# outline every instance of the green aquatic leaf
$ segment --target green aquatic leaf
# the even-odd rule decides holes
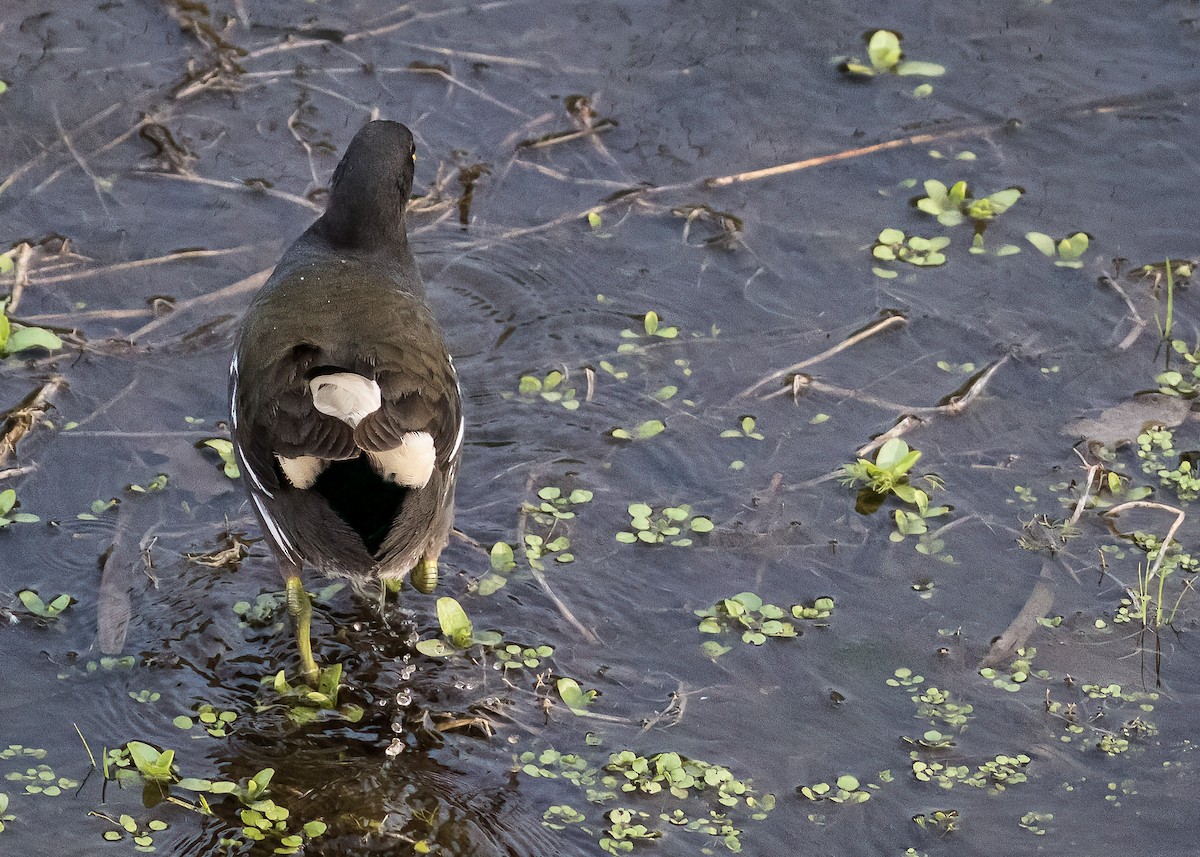
[[[902,76],[920,76],[935,77],[943,75],[946,72],[944,66],[935,63],[918,61],[904,61],[898,63],[894,69],[895,73]]]
[[[4,344],[3,349],[5,353],[14,354],[31,348],[40,347],[50,351],[54,351],[63,348],[62,340],[55,334],[42,328],[34,327],[20,327],[11,331]]]
[[[465,611],[453,597],[443,596],[437,600],[436,608],[439,622],[443,635],[459,648],[467,648],[472,644],[473,634],[473,627]]]
[[[902,53],[900,48],[899,37],[893,32],[886,30],[878,30],[872,36],[868,44],[868,56],[872,65],[875,69],[883,71],[890,70],[898,64]]]
[[[1054,240],[1049,236],[1043,233],[1035,232],[1026,232],[1025,237],[1033,246],[1046,256],[1052,257],[1056,255],[1056,248]]]

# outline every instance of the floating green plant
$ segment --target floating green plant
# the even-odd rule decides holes
[[[321,669],[315,689],[303,684],[294,686],[288,682],[282,669],[275,675],[262,678],[263,685],[270,685],[279,696],[289,719],[300,726],[325,717],[340,718],[356,724],[365,714],[361,706],[349,703],[339,705],[338,698],[343,668],[341,664],[332,664]]]
[[[924,182],[925,196],[915,201],[918,209],[933,216],[944,226],[955,226],[968,219],[978,222],[986,222],[1007,211],[1024,194],[1021,189],[1014,187],[1000,190],[978,199],[973,198],[965,181],[959,181],[948,187],[941,181],[931,179]]]
[[[874,259],[881,261],[899,261],[920,267],[945,265],[946,257],[942,251],[951,243],[950,238],[942,236],[927,238],[916,236],[906,236],[903,231],[889,227],[880,232],[871,251]]]
[[[91,811],[88,815],[103,819],[113,824],[116,829],[105,831],[102,835],[102,839],[107,842],[115,842],[123,840],[127,834],[135,845],[135,850],[142,853],[153,853],[156,849],[153,843],[153,834],[166,830],[169,826],[166,822],[156,819],[149,820],[144,826],[139,824],[131,815],[122,814],[116,819],[101,812]]]
[[[7,302],[0,302],[0,355],[12,355],[33,348],[41,348],[51,351],[61,349],[63,344],[60,338],[51,331],[39,327],[22,325],[11,322],[7,315]]]
[[[543,660],[553,655],[554,649],[549,645],[525,646],[515,643],[506,643],[492,650],[496,659],[495,668],[507,671],[513,669],[529,668],[534,669],[542,665]]]
[[[788,613],[782,608],[765,602],[753,592],[744,592],[720,601],[711,608],[694,610],[695,615],[702,617],[698,627],[702,633],[717,634],[727,630],[740,631],[742,641],[755,646],[762,645],[769,638],[791,638],[799,636],[800,632],[787,617]],[[835,603],[829,598],[818,598],[811,606],[797,605],[791,608],[791,615],[798,619],[815,620],[828,619]],[[710,656],[722,654],[728,649],[718,652],[714,649],[706,648]]]
[[[849,774],[845,774],[838,777],[832,784],[823,782],[797,787],[797,793],[806,799],[812,801],[827,801],[833,803],[864,803],[870,799],[871,795],[870,789],[878,789],[878,785],[872,784],[862,785],[857,777]]]
[[[47,764],[42,763],[20,771],[14,771],[5,775],[5,780],[17,784],[24,783],[23,790],[26,795],[39,795],[47,797],[57,797],[79,786],[79,782],[71,778],[60,776]]]
[[[9,797],[6,793],[0,792],[0,834],[6,829],[6,823],[10,823],[16,819],[15,815],[8,813],[8,810],[10,801]]]
[[[224,474],[231,479],[239,479],[241,474],[234,453],[233,444],[225,438],[211,438],[202,442],[201,446],[214,450],[222,463]]]
[[[531,375],[522,376],[519,381],[518,395],[522,401],[531,402],[540,399],[552,403],[556,403],[571,411],[578,409],[580,405],[576,388],[568,386],[564,383],[567,378],[567,374],[553,369],[542,378]]]
[[[1020,690],[1022,685],[1032,677],[1048,679],[1050,674],[1045,670],[1033,671],[1032,662],[1037,650],[1031,646],[1017,649],[1015,659],[1004,672],[990,667],[981,668],[979,672],[982,677],[989,679],[996,688],[1011,692],[1016,692]]]
[[[714,526],[709,517],[693,516],[690,506],[685,504],[677,507],[666,507],[656,513],[651,506],[641,503],[629,504],[630,530],[616,533],[616,541],[628,544],[639,542],[650,544],[666,543],[675,546],[688,546],[692,544],[690,533],[702,534],[712,531]]]
[[[203,703],[197,706],[194,716],[180,715],[173,719],[173,723],[176,727],[185,730],[192,730],[195,726],[211,737],[223,738],[229,735],[237,718],[237,713],[232,710],[219,710],[209,703]]]
[[[664,339],[673,339],[679,336],[679,329],[675,326],[663,326],[658,313],[652,310],[642,316],[642,331],[627,328],[621,331],[620,336],[626,340],[651,339],[657,338]],[[640,347],[636,342],[628,341],[618,346],[618,353],[627,353],[635,351]]]
[[[18,598],[27,611],[36,617],[47,620],[55,619],[72,604],[73,600],[69,594],[60,594],[47,603],[35,590],[22,590],[17,593]]]
[[[663,432],[666,427],[663,421],[656,419],[649,419],[632,429],[627,429],[619,427],[610,430],[609,437],[620,440],[643,440],[652,438]]]
[[[599,827],[597,834],[603,851],[614,854],[629,853],[637,841],[673,836],[677,833],[696,833],[707,836],[733,854],[742,850],[740,817],[760,822],[776,807],[774,795],[756,795],[749,780],[740,780],[726,767],[668,752],[644,756],[628,749],[611,754],[601,771],[584,757],[548,749],[536,753],[527,750],[514,759],[514,769],[529,777],[566,780],[585,792],[588,803],[610,804],[624,793],[624,806],[604,812],[602,825],[592,821],[592,831]],[[589,819],[583,808],[557,803],[543,813],[543,825],[556,831],[575,824],[586,830]],[[640,796],[654,799],[657,811],[645,812],[631,802]],[[698,853],[711,854],[713,849],[705,847]]]
[[[747,415],[739,418],[738,428],[723,430],[720,434],[720,438],[745,438],[757,440],[764,440],[764,435],[757,431],[757,424],[756,419],[752,416]]]
[[[0,492],[0,530],[14,523],[34,523],[40,520],[38,516],[23,512],[13,511],[18,505],[15,489],[6,489]]]
[[[943,75],[945,71],[944,67],[935,63],[905,60],[900,45],[900,35],[888,30],[876,30],[869,35],[867,47],[868,65],[855,58],[840,62],[839,69],[845,74],[853,78],[868,79],[882,73],[889,73],[905,76],[919,76],[934,77]]]
[[[1025,238],[1042,254],[1055,259],[1055,266],[1071,268],[1081,268],[1083,264],[1080,258],[1089,246],[1089,236],[1083,232],[1077,232],[1068,237],[1056,240],[1045,234],[1037,232],[1027,232]]]
[[[491,647],[502,643],[502,635],[494,631],[476,632],[465,611],[456,599],[448,596],[438,598],[436,608],[443,639],[420,640],[416,645],[417,650],[423,654],[433,657],[445,657],[459,653],[476,645]]]
[[[537,490],[537,497],[541,502],[537,504],[527,504],[527,508],[540,523],[549,524],[556,520],[572,520],[576,515],[574,507],[590,502],[593,498],[593,492],[585,489],[575,489],[565,493],[560,487],[547,486]]]
[[[594,701],[598,694],[595,690],[584,690],[574,678],[562,677],[556,681],[555,687],[563,701],[571,712],[579,716],[587,715],[588,706]]]

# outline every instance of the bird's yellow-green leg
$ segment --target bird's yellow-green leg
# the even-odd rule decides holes
[[[427,554],[421,558],[410,573],[410,579],[414,588],[423,594],[431,594],[435,591],[438,584],[438,556]]]
[[[312,654],[311,635],[311,624],[312,608],[311,601],[298,575],[289,575],[286,579],[286,597],[288,612],[292,619],[296,633],[302,668],[306,682],[315,687],[319,676],[319,669]]]

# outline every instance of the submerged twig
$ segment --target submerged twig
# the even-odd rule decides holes
[[[68,273],[35,277],[30,280],[30,285],[39,285],[65,282],[95,276],[107,275],[112,273],[190,259],[218,257],[247,252],[259,248],[255,243],[230,248],[185,250],[161,256],[118,263],[106,266],[73,271]]]
[[[32,255],[32,246],[26,242],[22,242],[18,247],[14,258],[13,281],[6,309],[6,314],[11,317],[16,311],[28,281],[30,260]]]
[[[274,268],[266,268],[214,292],[202,295],[177,303],[172,312],[150,322],[128,335],[127,339],[132,342],[177,318],[182,314],[198,307],[208,305],[238,294],[257,290],[266,282]]]
[[[1017,650],[1024,647],[1036,629],[1038,620],[1047,615],[1054,603],[1054,594],[1051,586],[1050,561],[1045,559],[1038,579],[1021,609],[1008,626],[993,642],[987,654],[979,663],[978,668],[994,668],[1008,663]]]
[[[60,376],[55,376],[29,395],[20,403],[5,414],[2,429],[0,429],[0,464],[4,464],[15,455],[16,446],[32,429],[38,419],[51,407],[50,398],[66,386],[66,379]]]
[[[1175,534],[1184,521],[1186,514],[1182,509],[1165,504],[1141,500],[1119,504],[1101,513],[1105,517],[1117,516],[1122,512],[1130,509],[1139,508],[1158,510],[1173,513],[1176,517],[1158,548],[1158,556],[1148,576],[1153,577],[1159,573]]]
[[[911,406],[887,400],[854,390],[814,380],[807,376],[797,375],[792,387],[781,390],[763,397],[764,401],[790,392],[796,395],[801,389],[808,389],[866,403],[901,414],[912,415],[926,418],[941,415],[957,415],[981,395],[987,384],[998,369],[1009,360],[1007,355],[991,365],[979,375],[967,390],[961,395],[944,404],[933,406]]]
[[[868,443],[856,450],[856,455],[861,458],[866,457],[891,439],[903,436],[910,430],[923,423],[918,417],[907,415],[898,420],[889,430],[876,437]]]
[[[565,603],[551,588],[543,573],[532,564],[529,560],[525,539],[528,521],[529,505],[523,502],[518,520],[517,537],[518,547],[522,552],[533,576],[546,595],[566,620],[590,643],[595,644],[599,643],[599,639],[592,631],[582,624]],[[528,478],[524,494],[528,495],[532,490],[537,471],[533,471]]]
[[[905,324],[907,320],[904,316],[892,315],[850,336],[837,345],[819,354],[773,372],[738,394],[739,399],[751,395],[767,384],[825,360],[858,343],[890,328]]]

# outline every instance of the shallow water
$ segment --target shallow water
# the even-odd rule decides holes
[[[174,751],[181,776],[236,780],[273,767],[272,796],[298,824],[320,818],[330,829],[307,846],[308,854],[596,854],[618,807],[662,835],[633,851],[685,855],[729,851],[727,841],[659,817],[726,812],[743,854],[1125,853],[1136,845],[1166,856],[1194,851],[1195,595],[1169,577],[1163,600],[1179,609],[1160,641],[1115,621],[1125,585],[1151,562],[1090,508],[1081,512],[1078,537],[1055,555],[1018,546],[1025,521],[1068,518],[1088,475],[1063,427],[1155,387],[1166,286],[1130,274],[1140,264],[1198,257],[1195,209],[1200,123],[1193,105],[1200,30],[1194,3],[1165,2],[1136,15],[1085,2],[824,3],[449,3],[53,5],[0,12],[6,47],[0,98],[0,246],[35,245],[13,319],[61,332],[65,348],[6,358],[0,409],[52,381],[49,409],[0,466],[2,482],[39,521],[0,530],[1,744],[46,751],[0,758],[9,804],[0,841],[12,853],[95,853],[121,814],[170,825],[152,836],[158,854],[241,854],[237,801],[215,797],[208,817],[92,773],[80,733],[95,754],[136,740]],[[296,662],[286,625],[246,626],[232,608],[282,585],[261,544],[233,571],[188,560],[258,532],[240,487],[199,442],[225,434],[225,374],[238,315],[285,245],[313,220],[338,153],[373,112],[408,123],[418,139],[417,204],[408,226],[467,393],[469,429],[457,520],[464,535],[443,556],[443,585],[480,628],[555,652],[536,668],[499,672],[488,650],[435,661],[413,647],[439,634],[433,599],[408,592],[384,614],[344,589],[319,601],[318,658],[345,664],[343,700],[364,707],[364,718],[293,725],[258,680]],[[936,406],[998,360],[1000,366],[961,413],[928,413],[903,438],[924,453],[913,473],[941,476],[938,556],[890,540],[897,501],[868,516],[831,474],[908,411]],[[619,751],[672,752],[726,767],[776,804],[761,820],[711,797],[628,794],[597,801],[565,777],[532,777],[513,759],[549,749],[578,754],[592,772]],[[574,563],[546,562],[544,579],[561,609],[522,563],[488,596],[489,546],[551,531],[521,508],[545,485],[595,492],[553,535],[569,534]],[[756,646],[699,632],[694,611],[746,590],[785,608],[826,595],[837,605],[824,625]],[[970,254],[971,223],[945,227],[910,205],[925,179],[966,180],[976,196],[1017,185],[1025,195],[985,229],[988,250],[1016,244],[1019,255]],[[1061,625],[1030,630],[1034,676],[1006,691],[978,672],[993,640],[1012,623],[1042,578]],[[915,98],[916,76],[846,81],[833,58],[865,54],[863,33],[885,27],[901,32],[907,55],[947,67],[928,97]],[[690,506],[717,526],[689,547],[618,543],[632,503]],[[871,246],[883,228],[952,239],[944,266],[892,265],[894,280],[872,274]],[[984,775],[943,788],[913,777],[913,759],[978,769],[1001,753],[1030,759],[1002,792]],[[892,312],[907,320],[803,369],[824,386],[793,398],[783,378],[741,395],[767,374],[824,352]],[[97,611],[120,609],[127,591],[131,615],[120,664],[101,660]],[[1057,267],[1022,236],[1090,234],[1080,269]],[[703,181],[894,141],[898,145],[717,188]],[[521,377],[560,370],[579,408],[517,394]],[[911,698],[934,685],[973,710],[961,724],[921,715]],[[1163,503],[1191,509],[1123,448],[1112,465]],[[226,738],[172,724],[202,703],[238,714]],[[521,144],[583,127],[567,107],[586,94],[604,131],[549,146]],[[797,788],[856,776],[866,802],[808,801]],[[55,621],[32,618],[15,595],[25,589],[76,599]],[[1196,343],[1194,295],[1182,281],[1173,296],[1173,337]],[[20,774],[39,763],[71,781],[60,795],[28,794]],[[585,718],[572,715],[553,687],[564,676],[599,694]],[[713,221],[682,214],[698,204],[738,217],[743,229],[724,244]],[[1165,535],[1172,515],[1161,510],[1122,515],[1121,527]],[[166,128],[184,152],[168,158],[138,130]],[[608,435],[655,418],[666,430],[628,443]],[[958,829],[944,834],[912,819],[955,809]],[[675,338],[633,336],[653,309]],[[459,170],[486,164],[465,207]],[[567,805],[584,820],[546,827],[544,813]],[[751,414],[761,438],[720,436]],[[887,684],[899,668],[924,676],[917,690]],[[948,749],[913,745],[932,728],[954,740]],[[1175,430],[1176,449],[1195,448],[1194,421]],[[1197,538],[1189,515],[1175,536],[1187,551]],[[115,546],[104,588],[99,559]]]

